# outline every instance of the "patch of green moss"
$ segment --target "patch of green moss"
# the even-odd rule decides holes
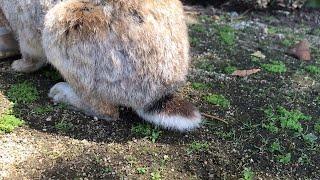
[[[218,35],[221,42],[226,45],[231,46],[235,44],[236,35],[235,30],[231,27],[226,25],[224,26],[218,26],[216,27],[218,31]]]
[[[224,68],[224,72],[227,74],[232,74],[235,70],[236,72],[237,68],[233,66],[228,66]]]
[[[314,131],[320,134],[320,122],[317,122],[314,126]]]
[[[315,75],[319,75],[320,73],[320,67],[312,65],[310,65],[305,68],[307,72],[308,72]]]
[[[206,29],[204,25],[202,24],[194,24],[190,26],[190,30],[193,32],[200,33],[205,33],[206,31]]]
[[[290,34],[291,30],[290,32],[290,28],[281,26],[272,26],[268,27],[268,33],[272,35],[278,34],[279,33],[286,34]]]
[[[51,106],[47,105],[48,106],[44,106],[35,108],[34,112],[37,114],[41,115],[55,111],[53,110],[55,109]]]
[[[156,128],[153,128],[151,125],[142,123],[140,124],[135,125],[131,128],[131,132],[135,134],[136,135],[146,137],[148,138],[154,143],[158,140],[162,132],[162,131]]]
[[[44,71],[44,75],[48,78],[54,81],[58,81],[63,79],[59,72],[58,71],[54,69],[52,69]]]
[[[252,170],[251,168],[244,168],[243,173],[243,180],[253,180],[255,175],[255,174]]]
[[[192,83],[192,88],[196,90],[206,89],[210,88],[210,85],[203,83],[196,82]]]
[[[279,106],[276,111],[274,111],[270,108],[269,108],[264,111],[266,116],[268,120],[268,123],[263,124],[263,127],[272,132],[273,133],[277,133],[279,130],[279,126],[283,129],[293,130],[293,131],[301,133],[303,130],[303,128],[300,121],[306,120],[310,120],[312,118],[309,116],[307,116],[297,110],[289,111],[288,110],[284,108]]]
[[[17,118],[13,115],[4,115],[0,117],[0,133],[9,133],[11,132],[16,128],[23,125],[24,123],[24,121],[23,121],[18,118]]]
[[[189,38],[190,44],[192,47],[197,47],[199,45],[200,41],[200,39],[196,37],[191,37]]]
[[[289,153],[282,155],[278,155],[277,158],[278,162],[285,164],[287,164],[291,162],[291,153]]]
[[[190,154],[196,152],[206,151],[209,147],[209,144],[206,142],[198,142],[196,141],[191,144],[189,146],[187,150],[187,153]]]
[[[208,71],[212,71],[214,70],[214,66],[211,61],[210,59],[204,58],[200,58],[200,60],[199,58],[195,64],[197,68],[202,69]]]
[[[69,132],[70,131],[74,128],[74,126],[71,122],[67,122],[62,120],[61,122],[57,123],[56,123],[54,127],[59,131],[65,133]]]
[[[262,68],[265,70],[271,73],[283,73],[287,71],[286,65],[283,62],[279,61],[273,61],[269,64],[264,64],[263,63]]]
[[[207,96],[204,99],[209,103],[215,105],[217,105],[223,108],[228,108],[230,105],[230,101],[223,96],[224,95],[211,94]]]
[[[294,44],[294,40],[290,39],[285,39],[281,41],[281,44],[286,47],[290,47]]]
[[[9,99],[15,103],[31,103],[35,101],[39,98],[39,94],[36,88],[30,83],[25,81],[25,82],[13,85],[11,87],[8,91],[7,95]]]
[[[279,141],[278,140],[274,142],[270,145],[269,151],[270,149],[270,152],[274,153],[275,152],[281,152],[282,151],[282,147]]]
[[[318,36],[320,36],[320,28],[317,28],[313,30],[312,34]]]

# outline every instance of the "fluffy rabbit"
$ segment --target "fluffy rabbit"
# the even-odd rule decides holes
[[[54,101],[67,103],[90,114],[103,118],[117,118],[118,114],[117,106],[121,105],[133,108],[141,118],[164,128],[181,131],[186,131],[198,127],[201,121],[200,113],[193,105],[177,96],[174,92],[185,82],[189,63],[189,47],[187,29],[184,19],[182,4],[177,0],[43,0],[1,0],[0,5],[14,33],[18,39],[23,59],[15,61],[12,65],[14,70],[22,72],[30,72],[38,69],[48,62],[52,64],[62,75],[66,81],[58,84],[51,88],[49,95]]]
[[[4,15],[0,9],[0,59],[2,59],[17,55],[19,54],[19,47],[18,43],[11,32],[9,25]]]

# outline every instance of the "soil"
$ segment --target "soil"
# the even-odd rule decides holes
[[[192,132],[181,133],[162,130],[159,138],[153,143],[148,136],[132,132],[132,128],[144,122],[128,108],[121,107],[121,119],[116,121],[105,121],[86,116],[82,113],[53,103],[47,96],[49,89],[56,83],[62,81],[51,66],[31,74],[14,73],[10,68],[13,59],[8,59],[0,62],[0,111],[9,104],[6,95],[11,86],[24,81],[31,82],[37,89],[41,98],[30,104],[18,103],[14,105],[13,113],[27,123],[8,134],[0,134],[0,179],[238,179],[246,177],[245,169],[250,169],[255,179],[320,179],[320,150],[319,145],[320,133],[313,128],[320,119],[320,75],[307,72],[304,68],[309,65],[320,67],[320,11],[305,11],[293,12],[279,11],[234,13],[208,7],[187,6],[186,18],[190,28],[191,52],[192,62],[187,85],[179,92],[198,106],[204,115],[205,123],[198,129]],[[298,110],[311,117],[311,121],[302,121],[303,135],[282,129],[277,133],[270,133],[262,124],[269,120],[263,111],[269,107],[276,108],[280,106],[292,110]],[[311,43],[312,61],[304,62],[287,55],[288,46],[283,41],[282,36],[295,42],[305,38]],[[242,78],[227,74],[224,70],[228,65],[241,69],[262,68],[261,72]],[[244,26],[234,30],[235,42],[231,45],[227,45],[220,39],[218,28],[224,26],[237,27]],[[221,94],[230,101],[230,107],[224,108],[208,103],[204,97],[209,94]],[[286,66],[287,71],[283,73],[272,73],[263,69],[262,64],[281,60]],[[251,54],[259,50],[268,58],[257,61],[252,60]],[[279,142],[282,148],[282,152],[270,152],[271,142]],[[56,124],[63,121],[73,125],[68,129],[63,131],[56,128]],[[307,144],[303,138],[307,133],[319,138]],[[286,163],[279,161],[279,156],[287,153],[291,155],[290,161]],[[53,108],[50,112],[36,113],[34,109],[47,106]],[[191,145],[196,142],[209,145],[201,149],[192,149]],[[196,89],[191,85],[195,82],[206,84],[208,88]],[[209,118],[208,114],[222,118],[225,122]],[[266,28],[273,31],[265,32]]]

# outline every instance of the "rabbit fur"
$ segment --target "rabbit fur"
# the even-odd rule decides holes
[[[108,119],[117,119],[119,105],[130,107],[143,119],[163,128],[181,131],[188,131],[200,126],[201,120],[200,112],[187,101],[176,95],[175,91],[185,83],[189,65],[189,48],[188,35],[181,2],[177,0],[60,0],[0,0],[0,7],[9,23],[14,35],[18,40],[23,59],[14,61],[12,65],[13,69],[20,72],[32,72],[40,68],[47,63],[52,64],[61,74],[66,81],[57,84],[51,88],[49,95],[54,101],[67,103],[92,115]]]

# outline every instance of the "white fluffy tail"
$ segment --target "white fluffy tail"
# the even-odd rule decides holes
[[[142,110],[138,110],[136,111],[139,116],[145,120],[158,126],[162,127],[166,129],[181,131],[181,132],[185,131],[189,131],[194,129],[200,126],[201,122],[201,116],[198,110],[189,102],[173,95],[169,95],[152,104],[152,105],[147,107]]]

